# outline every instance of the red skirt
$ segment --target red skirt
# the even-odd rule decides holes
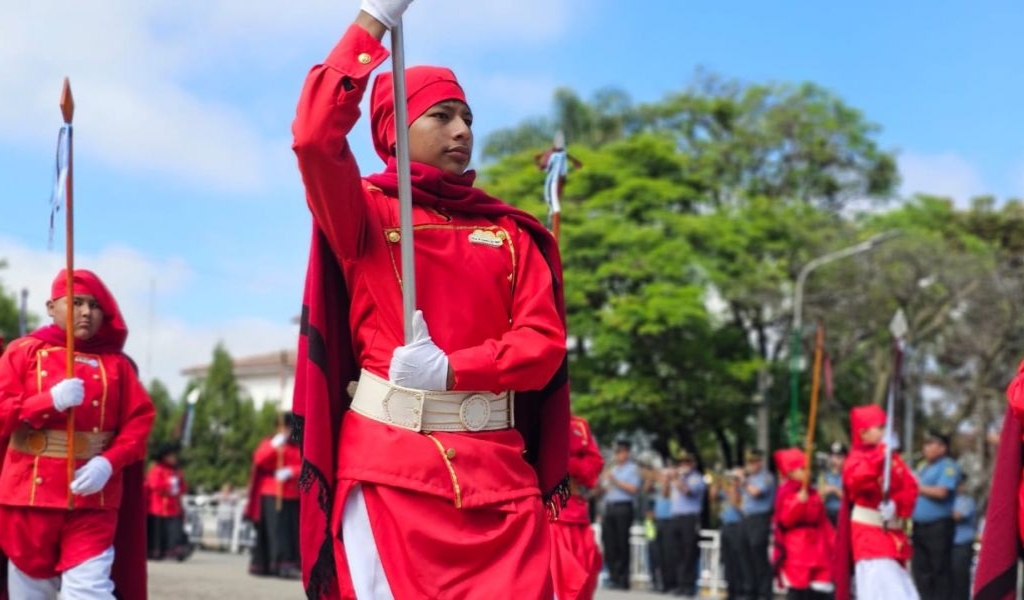
[[[549,532],[551,543],[551,572],[556,597],[560,600],[589,600],[594,597],[603,560],[592,529],[589,524],[572,522],[555,521],[550,523]]]
[[[546,511],[538,495],[479,507],[457,509],[450,500],[392,487],[363,482],[362,489],[378,554],[395,600],[462,600],[468,598],[485,598],[497,600],[547,599],[553,596],[550,572],[550,551]],[[340,481],[334,506],[333,527],[336,542],[335,555],[343,599],[354,598],[345,555],[359,548],[344,548],[340,533],[345,500],[354,481]]]

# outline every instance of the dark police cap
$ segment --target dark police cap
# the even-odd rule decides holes
[[[940,442],[947,447],[951,446],[950,445],[950,437],[946,434],[938,430],[934,429],[930,429],[926,431],[925,442],[936,441]]]

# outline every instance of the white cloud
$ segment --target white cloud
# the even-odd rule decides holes
[[[281,125],[273,135],[265,134],[243,105],[259,106],[285,88],[298,87],[305,70],[282,76],[278,67],[295,57],[323,56],[357,11],[357,2],[341,6],[336,0],[295,0],[286,4],[237,0],[183,0],[173,3],[103,0],[80,2],[35,0],[5,3],[0,12],[0,120],[0,137],[7,142],[43,147],[51,143],[59,122],[58,100],[62,77],[69,75],[77,102],[76,121],[78,148],[106,164],[133,171],[156,173],[225,190],[245,192],[264,187],[283,153],[281,136],[292,114],[280,115]],[[457,71],[460,62],[500,43],[523,45],[538,44],[564,33],[587,7],[583,0],[519,0],[515,2],[481,2],[474,0],[416,2],[408,12],[406,42],[412,60],[437,61],[442,54]],[[223,98],[238,95],[229,82],[239,78],[247,102],[234,104]],[[212,79],[214,91],[201,89],[203,78]]]
[[[923,193],[953,198],[959,205],[965,205],[972,197],[991,193],[991,189],[984,182],[977,169],[966,159],[955,153],[949,152],[937,154],[921,154],[910,152],[901,155],[898,159],[899,170],[902,178],[900,193],[906,197],[916,193]]]
[[[214,345],[221,340],[232,355],[236,357],[293,348],[297,338],[296,326],[266,319],[244,316],[207,327],[191,324],[169,310],[178,298],[198,292],[193,270],[180,258],[155,259],[129,247],[110,245],[95,255],[83,254],[76,256],[76,267],[90,269],[100,275],[116,297],[130,331],[125,351],[136,360],[146,381],[156,377],[167,384],[173,395],[180,394],[186,382],[179,372],[185,367],[209,362]],[[63,253],[33,250],[16,239],[0,237],[0,247],[9,267],[0,271],[0,279],[9,292],[17,292],[23,287],[29,290],[28,304],[31,311],[45,318],[44,302],[48,297],[52,278],[63,265]]]

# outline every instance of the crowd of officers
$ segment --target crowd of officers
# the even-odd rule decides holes
[[[773,587],[780,579],[771,561],[772,521],[778,484],[762,451],[747,451],[743,467],[703,474],[694,455],[684,450],[655,466],[652,461],[634,461],[629,440],[615,442],[614,457],[604,472],[595,495],[607,573],[607,587],[625,590],[630,588],[630,527],[643,523],[648,541],[649,576],[655,590],[684,597],[698,597],[700,560],[700,529],[717,526],[720,534],[720,551],[729,600],[768,600],[774,597]],[[970,581],[975,542],[979,535],[975,502],[967,492],[966,477],[950,453],[950,438],[939,431],[928,431],[921,449],[921,460],[915,471],[919,494],[912,517],[913,558],[910,567],[920,598],[959,600],[970,598]],[[842,501],[842,472],[848,449],[838,441],[830,447],[826,464],[822,465],[814,481],[833,527],[838,523]]]

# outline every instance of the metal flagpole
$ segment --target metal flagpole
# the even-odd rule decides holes
[[[74,292],[73,279],[74,257],[73,224],[73,149],[72,122],[74,111],[74,103],[68,78],[65,77],[61,96],[60,105],[65,127],[67,128],[67,164],[65,188],[66,202],[66,328],[66,378],[74,378]],[[74,408],[67,409],[66,425],[67,445],[66,457],[67,483],[67,505],[69,510],[74,509],[74,499],[70,487],[74,474],[75,461],[74,444],[75,425]]]
[[[397,167],[400,214],[401,257],[404,329],[406,343],[411,342],[413,337],[412,327],[413,315],[416,309],[416,286],[413,235],[411,185],[408,128],[408,113],[405,74],[405,62],[402,24],[400,20],[391,30],[392,69],[395,115]]]
[[[891,475],[892,455],[895,438],[893,434],[894,407],[901,379],[903,338],[909,329],[902,309],[898,309],[891,322],[889,328],[893,338],[894,364],[887,395],[884,466],[882,491],[883,499],[888,499],[891,486]]]

